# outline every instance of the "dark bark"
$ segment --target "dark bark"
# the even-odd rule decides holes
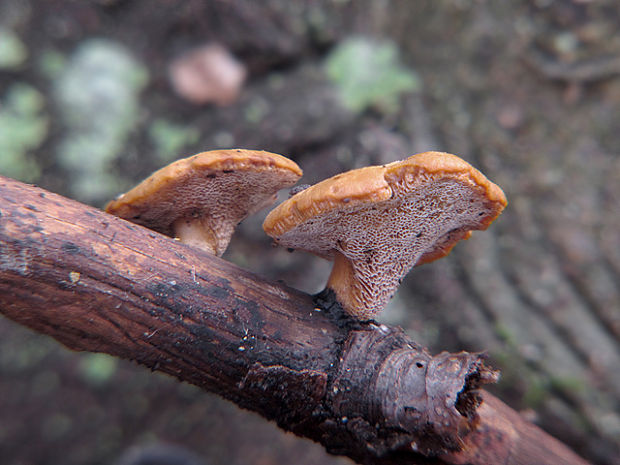
[[[361,463],[470,464],[585,463],[560,443],[526,421],[492,396],[478,391],[479,385],[496,380],[496,373],[484,365],[484,355],[467,353],[430,355],[424,348],[409,339],[402,330],[371,322],[362,323],[346,318],[328,294],[314,298],[279,284],[266,281],[231,264],[90,207],[6,178],[0,178],[0,311],[9,318],[56,339],[72,349],[109,353],[172,375],[220,395],[277,422],[283,428],[322,443],[329,452],[348,456]]]

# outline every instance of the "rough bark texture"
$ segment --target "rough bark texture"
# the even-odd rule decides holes
[[[371,323],[360,323],[345,317],[328,293],[316,299],[295,290],[263,280],[228,263],[170,239],[81,204],[6,178],[0,178],[0,311],[9,318],[55,338],[72,349],[102,352],[133,360],[216,393],[277,422],[283,428],[321,442],[329,452],[348,456],[361,463],[486,463],[526,464],[530,462],[580,464],[585,462],[490,395],[477,393],[479,385],[497,380],[495,373],[484,365],[483,355],[466,353],[430,355],[424,348],[410,340],[401,329]]]

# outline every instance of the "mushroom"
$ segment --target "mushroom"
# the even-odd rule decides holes
[[[198,104],[213,102],[223,107],[232,103],[238,98],[247,73],[245,66],[234,57],[226,48],[219,44],[211,43],[195,49],[183,55],[171,64],[169,72],[173,87],[178,95],[191,102]]]
[[[387,165],[367,167],[346,172],[323,181],[296,194],[271,211],[264,221],[263,228],[278,244],[288,248],[305,250],[335,262],[326,287],[334,292],[337,300],[347,314],[360,319],[371,319],[379,313],[395,293],[402,278],[413,267],[446,256],[458,241],[469,237],[472,230],[484,230],[500,213],[507,204],[503,191],[477,170],[457,156],[439,152],[425,152]]]
[[[226,249],[237,224],[251,214],[270,205],[275,201],[278,189],[292,186],[302,175],[301,169],[292,161],[282,156],[264,151],[232,149],[204,152],[175,162],[157,171],[141,183],[106,206],[107,212],[172,237],[179,238],[181,242],[195,246],[220,257]]]

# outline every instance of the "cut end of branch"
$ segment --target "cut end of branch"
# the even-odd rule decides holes
[[[455,405],[456,410],[471,423],[475,423],[477,417],[476,410],[482,402],[482,397],[478,388],[486,384],[494,384],[498,382],[500,378],[500,371],[492,369],[484,364],[480,359],[476,369],[465,378],[465,385],[462,390],[458,393]],[[486,358],[486,353],[481,355]]]
[[[461,450],[463,444],[463,438],[478,425],[478,416],[477,409],[483,401],[478,388],[483,385],[499,380],[499,372],[492,369],[484,364],[486,353],[471,353],[463,352],[456,354],[443,352],[430,359],[425,375],[424,395],[418,402],[422,399],[422,404],[425,409],[425,421],[424,436],[428,437],[428,442],[431,448],[421,452],[427,455],[435,455],[439,449],[444,452]],[[410,425],[411,430],[415,433],[415,425]]]
[[[332,407],[337,417],[347,418],[347,432],[377,456],[406,452],[432,457],[462,450],[466,437],[478,424],[478,408],[482,402],[479,386],[495,382],[500,374],[483,364],[487,354],[462,352],[455,354],[444,352],[432,357],[423,347],[409,343],[402,330],[367,322],[360,330],[351,331],[343,347],[340,366],[330,388]],[[353,428],[352,418],[358,419]],[[361,422],[360,418],[366,418],[367,423]]]

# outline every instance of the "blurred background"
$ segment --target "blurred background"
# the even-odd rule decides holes
[[[191,0],[1,0],[0,5],[0,173],[99,207],[168,162],[205,150],[234,147],[262,149],[292,157],[305,171],[302,183],[312,183],[353,167],[385,163],[427,150],[448,151],[463,157],[505,190],[510,204],[491,228],[458,245],[449,257],[411,271],[380,322],[398,325],[433,351],[488,350],[491,364],[503,371],[494,393],[595,464],[620,464],[620,12],[616,0],[522,0],[510,2],[475,0],[264,0],[215,1]],[[103,355],[70,352],[52,340],[0,318],[0,461],[4,464],[126,464],[172,453],[183,464],[347,464],[350,460],[328,456],[319,446],[278,430],[274,425],[214,396],[138,366]],[[243,222],[224,258],[262,275],[313,293],[323,289],[331,264],[307,254],[274,249],[261,229],[265,212]]]

